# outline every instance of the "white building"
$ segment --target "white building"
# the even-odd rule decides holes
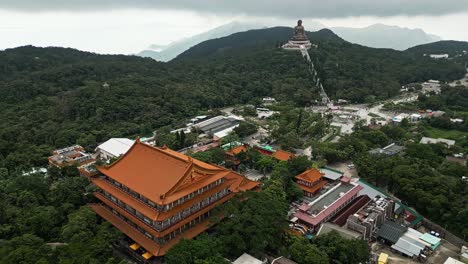
[[[271,97],[265,97],[262,99],[263,103],[267,104],[271,104],[276,103],[276,99]]]
[[[263,261],[256,258],[246,253],[243,254],[233,262],[231,263],[236,264],[266,264],[267,262],[268,261]]]
[[[413,123],[420,121],[422,119],[422,115],[418,114],[411,114],[410,117],[410,121]]]
[[[440,138],[435,139],[435,138],[426,137],[422,137],[422,138],[419,143],[422,144],[432,144],[443,143],[450,147],[454,145],[455,145],[455,141],[453,140],[446,139]]]
[[[450,119],[451,122],[454,123],[460,124],[463,123],[463,119],[456,118],[454,119]]]
[[[430,54],[430,56],[429,54],[430,58],[437,59],[445,59],[449,58],[449,54]]]
[[[126,153],[134,143],[134,140],[133,140],[126,138],[112,138],[99,145],[96,149],[96,151],[100,158],[104,160],[109,160],[113,158],[116,158]]]

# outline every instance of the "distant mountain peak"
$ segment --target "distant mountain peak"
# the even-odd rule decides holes
[[[389,25],[379,23],[360,28],[338,27],[332,27],[331,29],[342,38],[350,42],[370,47],[379,48],[390,48],[398,50],[404,50],[410,47],[441,40],[441,38],[435,35],[428,34],[419,28],[412,29],[393,25]]]

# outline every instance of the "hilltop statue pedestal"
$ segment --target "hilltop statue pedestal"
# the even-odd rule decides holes
[[[292,38],[287,43],[282,46],[283,49],[290,50],[311,49],[312,45],[305,33],[305,29],[302,25],[302,20],[298,20],[297,25],[294,29],[294,34]]]

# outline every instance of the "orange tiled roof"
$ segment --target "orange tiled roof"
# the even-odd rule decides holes
[[[242,175],[232,176],[232,172],[221,167],[205,163],[175,151],[165,148],[161,148],[155,147],[142,143],[137,139],[128,152],[110,166],[97,168],[100,172],[126,186],[132,190],[141,194],[156,203],[162,204],[166,204],[176,200],[218,179],[231,175],[230,178],[235,177],[246,178]]]
[[[324,173],[322,173],[316,168],[312,168],[296,176],[295,178],[301,180],[309,182],[315,182],[319,180],[323,177]]]
[[[226,150],[226,154],[233,156],[239,154],[239,153],[247,151],[247,147],[244,145],[240,145],[238,146],[233,148],[227,151]]]
[[[290,158],[295,156],[294,154],[286,151],[281,150],[277,150],[273,153],[273,157],[277,159],[277,160],[284,161],[288,161]]]

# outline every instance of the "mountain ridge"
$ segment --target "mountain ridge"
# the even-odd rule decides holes
[[[315,21],[312,21],[307,24],[306,29],[314,31],[326,28],[330,29],[342,38],[350,42],[370,47],[379,48],[391,48],[399,50],[404,50],[410,47],[435,41],[440,39],[440,37],[429,34],[420,29],[412,29],[382,24],[376,24],[361,28],[339,27],[328,27]],[[138,53],[136,56],[149,57],[159,61],[170,61],[188,49],[206,40],[228,36],[232,34],[257,29],[262,29],[272,27],[264,23],[248,23],[235,21],[193,36],[176,41],[168,45],[162,45],[152,44],[149,48]]]

